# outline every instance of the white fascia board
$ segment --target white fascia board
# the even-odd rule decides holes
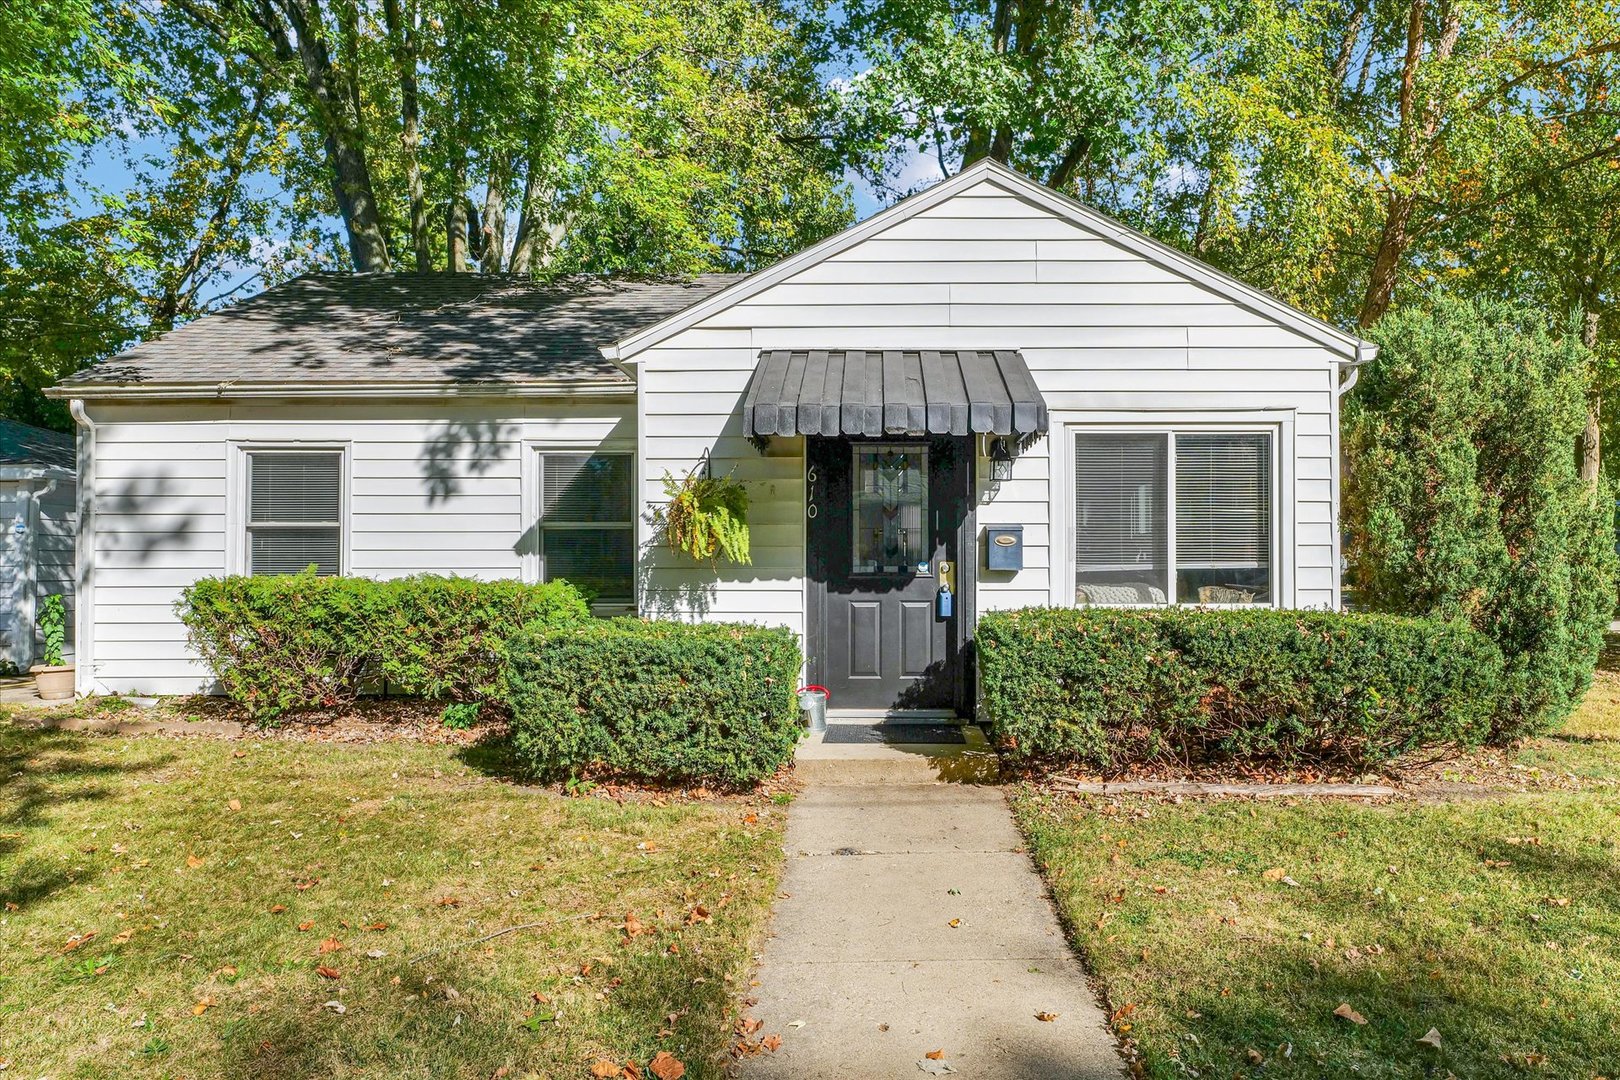
[[[83,385],[49,388],[45,395],[55,398],[75,398],[91,401],[153,400],[202,400],[348,398],[581,398],[626,397],[635,394],[636,387],[629,382],[560,380],[513,383],[411,383],[407,382],[290,384],[286,383],[151,383],[99,386]]]
[[[1182,276],[1243,307],[1308,338],[1346,359],[1366,360],[1376,353],[1376,347],[1233,277],[989,159],[982,159],[953,176],[798,254],[778,262],[600,351],[604,357],[630,373],[638,354],[677,333],[946,200],[968,187],[986,180],[1104,238],[1158,266]]]

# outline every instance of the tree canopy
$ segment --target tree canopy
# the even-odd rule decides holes
[[[1600,358],[1615,357],[1620,324],[1620,115],[1608,99],[1620,64],[1620,7],[1603,0],[844,0],[163,0],[150,4],[62,0],[0,6],[0,316],[6,323],[2,396],[8,413],[51,419],[32,390],[85,362],[304,268],[675,276],[760,266],[849,224],[858,188],[887,200],[907,193],[920,160],[947,174],[984,155],[997,158],[1334,323],[1367,327],[1434,286],[1588,314],[1588,344]],[[1616,365],[1606,359],[1590,395],[1588,449],[1597,451],[1601,393]]]

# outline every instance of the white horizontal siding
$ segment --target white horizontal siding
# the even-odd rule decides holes
[[[185,586],[200,577],[225,573],[238,538],[230,533],[241,517],[229,505],[232,444],[338,445],[347,448],[349,477],[347,548],[351,573],[384,578],[430,572],[486,578],[515,577],[523,572],[523,457],[525,444],[584,446],[634,440],[633,407],[629,401],[575,403],[515,400],[499,406],[346,404],[152,406],[128,404],[91,406],[97,429],[93,678],[99,690],[174,693],[207,688],[212,678],[187,649],[173,606]]]
[[[681,472],[710,448],[720,470],[736,468],[751,486],[753,521],[791,522],[804,529],[802,485],[787,482],[803,469],[802,456],[761,459],[741,437],[740,406],[759,351],[771,349],[1020,349],[1053,412],[1112,417],[1235,414],[1287,417],[1293,433],[1281,502],[1294,543],[1284,552],[1296,604],[1327,607],[1336,601],[1334,521],[1335,357],[1320,345],[1260,314],[1026,202],[992,183],[983,183],[857,244],[669,338],[638,357],[643,493],[649,504],[662,500],[661,472]],[[1017,573],[979,572],[979,609],[1068,602],[1070,526],[1054,517],[1070,470],[1051,461],[1051,440],[1042,440],[1017,458],[1013,479],[992,489],[983,460],[978,461],[978,523],[1025,526],[1025,568]],[[803,549],[773,545],[767,564],[737,571],[655,565],[650,575],[670,613],[706,618],[740,618],[802,627]],[[696,600],[683,607],[683,588]]]

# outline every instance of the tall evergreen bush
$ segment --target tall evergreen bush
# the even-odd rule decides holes
[[[1591,358],[1574,331],[1559,333],[1542,312],[1489,300],[1439,296],[1428,307],[1397,310],[1371,331],[1382,347],[1346,401],[1342,430],[1347,456],[1343,502],[1350,584],[1358,602],[1371,610],[1463,620],[1492,637],[1505,657],[1504,687],[1492,734],[1498,742],[1545,730],[1567,716],[1588,686],[1613,606],[1615,563],[1608,491],[1588,488],[1578,477],[1577,439],[1583,428]]]

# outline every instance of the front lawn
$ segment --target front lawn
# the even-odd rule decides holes
[[[585,1077],[600,1059],[640,1066],[666,1050],[694,1077],[721,1075],[750,958],[774,894],[784,813],[765,798],[574,797],[489,776],[475,750],[390,741],[358,748],[304,741],[98,737],[21,730],[0,720],[0,1065],[18,1076],[243,1077]],[[537,921],[544,925],[465,945],[504,928]]]
[[[1025,786],[1014,794],[1015,810],[1085,958],[1105,986],[1117,1030],[1138,1047],[1147,1076],[1564,1077],[1581,1080],[1620,1075],[1620,737],[1614,679],[1601,678],[1570,733],[1533,741],[1508,761],[1505,776],[1524,778],[1523,790],[1440,802],[1396,801],[1382,806],[1318,801],[1263,802],[1072,798]],[[1439,1048],[1418,1043],[1431,1029],[1439,1030]],[[1366,1023],[1334,1014],[1344,1004]]]

